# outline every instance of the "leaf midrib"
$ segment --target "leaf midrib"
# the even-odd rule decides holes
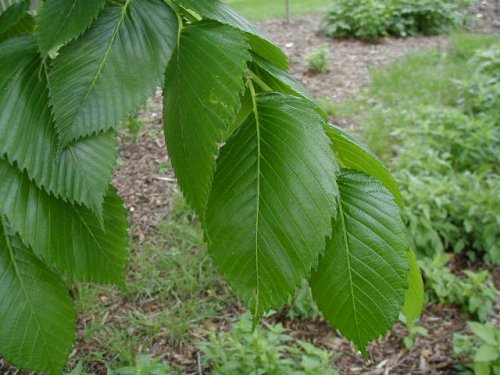
[[[260,134],[260,120],[257,105],[256,95],[255,90],[251,81],[249,79],[249,88],[251,93],[252,99],[253,112],[255,117],[256,130],[257,148],[257,177],[256,182],[257,186],[256,205],[255,234],[255,254],[256,276],[256,291],[255,298],[254,323],[258,317],[259,305],[260,283],[258,249],[259,227],[260,205],[260,191],[261,163],[261,148],[260,141],[261,143]]]
[[[48,348],[49,346],[43,333],[42,327],[33,307],[31,300],[28,296],[28,294],[19,270],[14,254],[9,236],[6,229],[5,220],[4,216],[0,216],[0,225],[2,228],[2,235],[4,236],[6,243],[8,249],[9,257],[13,266],[15,273],[21,287],[22,292],[28,305],[30,310],[30,314],[33,318],[36,323],[41,338],[44,344],[45,348]],[[44,350],[49,358],[49,359],[52,364],[56,363],[53,359],[50,354],[50,350]]]
[[[350,260],[351,254],[350,243],[347,234],[347,229],[345,221],[345,216],[343,208],[341,199],[339,199],[338,206],[341,223],[343,229],[342,232],[344,239],[345,244],[347,253],[347,269],[349,277],[349,285],[351,293],[351,299],[353,306],[353,313],[355,321],[356,329],[358,336],[358,341],[361,341],[361,334],[359,328],[360,326],[358,320],[356,305],[354,295],[354,291],[351,267],[351,258]]]
[[[112,36],[107,46],[103,57],[101,61],[90,85],[75,114],[73,121],[76,119],[91,93],[95,86],[101,74],[103,68],[107,61],[108,56],[110,52],[118,34],[119,30],[123,23],[125,18],[126,12],[132,0],[127,0],[121,9],[120,18],[115,28]]]

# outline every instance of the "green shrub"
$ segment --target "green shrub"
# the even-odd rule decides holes
[[[437,172],[442,172],[443,165],[446,172],[448,164],[453,171],[460,172],[482,170],[492,170],[500,166],[500,128],[493,121],[484,121],[465,115],[456,109],[436,108],[432,108],[421,111],[416,117],[414,124],[410,124],[405,130],[405,137],[409,140],[402,149],[398,164],[400,168],[404,168],[412,172],[420,171],[422,161],[428,159],[435,160],[436,164],[433,169]]]
[[[478,255],[485,256],[486,260],[495,263],[500,263],[500,216],[497,209],[500,205],[500,179],[498,175],[498,167],[500,163],[500,129],[494,122],[468,116],[455,109],[426,109],[415,116],[400,132],[399,137],[404,140],[397,163],[397,176],[406,201],[406,206],[403,214],[416,249],[421,253],[429,255],[451,249],[456,252],[464,251],[473,259]]]
[[[464,9],[469,5],[468,2],[458,1],[418,0],[394,0],[391,2],[392,10],[392,16],[388,33],[395,36],[428,35],[435,35],[445,32],[451,28],[464,25]]]
[[[480,50],[470,59],[469,64],[476,71],[469,80],[456,82],[456,83],[462,90],[462,96],[459,103],[463,106],[466,112],[482,117],[486,116],[492,118],[487,121],[497,122],[500,117],[500,44],[496,44],[485,50]]]
[[[493,307],[498,293],[493,283],[491,274],[486,270],[478,272],[465,271],[463,277],[459,277],[452,273],[450,269],[447,265],[450,258],[446,255],[438,255],[434,259],[428,258],[419,261],[419,265],[423,271],[427,298],[448,305],[455,304],[461,307],[462,312],[470,315],[483,322],[487,321],[494,311]]]
[[[468,365],[473,371],[474,374],[479,375],[500,374],[500,329],[491,324],[482,324],[475,322],[469,322],[468,325],[474,336],[459,334],[454,334],[453,339],[453,348],[455,357],[467,357],[472,362]],[[466,374],[472,373],[464,371],[463,373]]]
[[[247,313],[241,316],[240,321],[235,324],[230,332],[222,332],[217,335],[212,333],[208,341],[200,343],[199,347],[203,353],[203,362],[205,366],[211,366],[211,374],[265,374],[269,375],[286,374],[299,374],[312,375],[316,374],[333,375],[338,374],[331,366],[333,358],[329,352],[318,348],[309,343],[295,339],[285,333],[284,328],[280,325],[273,326],[268,324],[263,328],[258,327],[253,331],[252,326],[251,315]]]
[[[385,36],[391,15],[386,5],[379,0],[342,0],[335,1],[329,9],[324,19],[324,30],[326,34],[331,37],[356,37],[362,39],[371,40],[376,39],[381,36]]]
[[[313,50],[306,56],[306,60],[308,64],[309,71],[322,74],[327,73],[331,70],[330,57],[328,46],[324,45],[318,48]]]
[[[415,248],[420,254],[431,255],[447,250],[452,250],[457,253],[464,252],[472,259],[481,256],[488,262],[500,264],[500,247],[499,243],[500,229],[500,216],[498,212],[500,205],[500,178],[497,174],[486,177],[468,172],[460,174],[433,176],[422,174],[414,175],[406,171],[396,174],[406,201],[403,215]]]
[[[414,35],[435,35],[463,25],[465,21],[465,9],[469,6],[469,1],[413,0],[341,0],[335,2],[328,10],[324,20],[324,30],[327,35],[333,37],[355,37],[367,40],[373,40],[388,35],[402,37]]]

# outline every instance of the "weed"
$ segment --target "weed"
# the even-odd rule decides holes
[[[425,327],[419,325],[414,322],[408,322],[403,314],[401,314],[400,319],[406,326],[408,333],[408,335],[403,339],[403,343],[406,348],[410,349],[414,347],[416,340],[418,336],[428,337],[429,333]]]
[[[120,127],[124,129],[128,137],[132,140],[137,140],[139,136],[139,134],[144,128],[145,124],[143,120],[137,115],[133,116],[130,116],[124,121],[120,124]]]
[[[333,375],[338,373],[331,366],[333,359],[332,355],[326,351],[318,348],[309,343],[298,340],[286,334],[284,328],[280,325],[273,326],[266,323],[264,327],[258,327],[254,330],[252,326],[252,321],[249,313],[245,313],[229,332],[222,332],[217,335],[212,333],[208,341],[200,342],[199,347],[203,353],[203,363],[212,369],[211,374],[292,374],[300,374],[311,375],[316,374]]]
[[[299,288],[294,297],[290,297],[287,305],[282,309],[286,314],[287,318],[292,319],[315,319],[321,316],[321,312],[320,312],[318,307],[312,296],[311,290],[307,282],[304,282],[301,288]]]
[[[473,272],[466,269],[464,277],[459,277],[453,274],[447,266],[449,259],[447,255],[441,255],[434,258],[435,259],[426,258],[420,261],[419,264],[424,274],[425,278],[426,293],[428,298],[446,304],[455,304],[461,307],[462,311],[467,314],[472,315],[484,323],[491,316],[494,310],[493,308],[498,292],[493,283],[491,274],[487,271]]]
[[[472,369],[476,375],[483,375],[496,374],[500,373],[500,328],[496,327],[491,324],[482,324],[475,322],[468,322],[468,327],[472,332],[474,336],[459,334],[453,335],[453,348],[455,357],[467,357],[471,362],[468,367]]]
[[[319,48],[312,50],[308,55],[307,53],[306,59],[308,63],[308,67],[309,71],[318,74],[324,74],[330,72],[331,68],[330,59],[330,55],[329,50],[327,45],[323,45]]]

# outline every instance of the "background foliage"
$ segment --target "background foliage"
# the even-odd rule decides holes
[[[284,304],[307,279],[324,317],[331,322],[365,353],[367,344],[389,330],[402,308],[410,320],[418,316],[422,307],[421,281],[400,213],[401,196],[392,176],[371,152],[353,138],[329,123],[325,114],[296,81],[289,76],[287,56],[248,21],[219,0],[202,2],[190,0],[129,0],[108,2],[101,0],[46,0],[37,11],[30,11],[30,0],[15,3],[0,15],[0,230],[0,299],[7,302],[0,307],[0,355],[14,365],[49,374],[60,374],[71,349],[76,324],[75,309],[68,286],[81,281],[125,286],[124,277],[128,256],[128,218],[123,203],[111,181],[117,157],[116,126],[132,117],[159,86],[164,88],[164,129],[170,160],[182,193],[199,218],[209,252],[217,266],[252,313],[255,327],[263,313]],[[320,359],[318,366],[327,366],[330,358],[307,344],[301,344],[307,355],[300,367],[314,373],[314,356]],[[278,366],[289,366],[291,362],[279,359]],[[333,294],[341,303],[331,304]],[[273,343],[288,340],[281,335]],[[301,357],[301,352],[285,349]],[[176,333],[182,338],[183,326]]]
[[[465,11],[470,2],[462,0],[449,0],[445,1],[433,0],[391,0],[387,1],[377,0],[342,0],[333,2],[326,14],[324,20],[324,30],[327,35],[333,37],[354,37],[366,40],[375,40],[381,37],[388,36],[404,37],[418,35],[432,35],[439,34],[464,25],[465,19]]]

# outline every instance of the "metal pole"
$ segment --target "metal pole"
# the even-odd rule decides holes
[[[286,0],[286,15],[287,23],[290,23],[291,21],[291,11],[290,0]]]

